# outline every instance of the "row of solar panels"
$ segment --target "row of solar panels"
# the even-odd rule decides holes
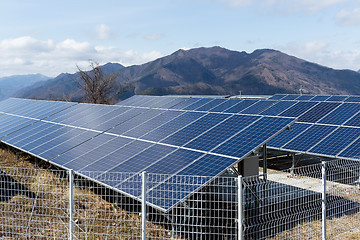
[[[140,198],[140,185],[132,184],[130,189],[129,184],[138,177],[140,172],[145,171],[150,173],[167,174],[167,178],[151,180],[147,199],[149,203],[165,211],[171,208],[206,182],[220,174],[266,142],[293,122],[293,118],[231,114],[227,113],[214,113],[173,109],[146,108],[130,106],[114,106],[16,99],[8,99],[0,102],[0,136],[2,142],[62,167],[72,169],[81,174],[135,198]],[[196,175],[209,176],[195,183],[190,183],[183,189],[176,191],[176,182],[180,176]],[[128,176],[118,182],[108,181],[106,177],[119,172],[128,172]],[[163,98],[151,99],[163,105],[177,99]],[[135,97],[127,101],[139,98],[144,97]]]
[[[360,103],[355,102],[339,102],[340,99],[345,99],[344,96],[314,96],[319,100],[325,100],[330,98],[338,101],[308,101],[286,100],[264,100],[242,99],[190,98],[172,98],[165,107],[171,106],[172,109],[182,109],[198,111],[252,114],[293,117],[297,117],[297,122],[294,126],[292,131],[285,131],[268,143],[268,147],[281,150],[299,152],[330,157],[334,157],[359,160],[360,158],[360,133],[359,129],[360,125]],[[137,96],[120,103],[123,105],[128,105],[144,107],[146,103],[152,107],[157,107],[162,108],[162,101],[166,102],[166,97]],[[269,99],[279,98],[279,96],[297,96],[295,95],[275,95]],[[346,99],[355,99],[357,96],[351,96]]]
[[[323,95],[299,94],[276,94],[272,96],[268,99],[275,100],[289,100],[308,101],[329,101],[348,102],[360,102],[360,96],[331,95]]]

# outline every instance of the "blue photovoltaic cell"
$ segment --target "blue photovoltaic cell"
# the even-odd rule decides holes
[[[337,96],[332,96],[325,101],[343,101],[349,96],[341,96],[335,95]]]
[[[242,101],[232,107],[225,110],[224,112],[229,113],[238,113],[245,109],[246,108],[259,101],[257,100],[246,99]]]
[[[16,132],[16,131],[25,127],[29,126],[37,121],[38,120],[34,120],[20,117],[14,116],[6,116],[8,117],[4,117],[4,120],[7,122],[0,125],[0,138],[12,133]]]
[[[210,98],[203,98],[198,101],[182,109],[187,110],[194,110],[212,101],[212,99]]]
[[[286,94],[276,94],[274,95],[267,99],[270,100],[280,100],[286,96]]]
[[[149,140],[157,142],[175,132],[179,130],[192,122],[205,115],[207,113],[199,112],[186,112],[178,117],[158,127],[151,131],[147,134],[141,137],[141,139]]]
[[[281,99],[282,100],[294,100],[300,96],[302,95],[294,94],[290,94],[286,96]]]
[[[190,98],[186,100],[170,108],[173,109],[183,109],[201,100],[201,98]]]
[[[279,101],[264,111],[258,114],[263,115],[276,116],[283,112],[289,108],[297,103],[297,101]]]
[[[242,114],[257,114],[263,111],[271,106],[277,102],[277,101],[266,100],[262,100],[257,102],[240,112]]]
[[[106,134],[101,134],[86,142],[82,144],[51,160],[51,162],[52,162],[58,165],[63,166],[68,163],[77,159],[81,158],[83,162],[83,167],[92,163],[93,161],[89,159],[88,158],[89,153],[94,151],[96,149],[100,148],[104,148],[108,149],[108,146],[103,145],[119,137],[118,137]],[[121,147],[121,143],[117,142],[116,144],[118,149]],[[128,142],[132,141],[131,140],[123,138]],[[74,170],[78,170],[81,168],[74,168]],[[89,156],[92,157],[92,155]]]
[[[360,128],[359,128],[340,127],[330,135],[309,151],[312,153],[321,154],[332,156],[335,156],[342,150],[346,147],[353,141],[360,136]]]
[[[137,105],[135,106],[142,107],[150,107],[157,108],[158,106],[159,105],[164,101],[166,97],[151,96],[148,101],[146,101],[143,103],[139,105]]]
[[[107,155],[100,158],[95,162],[81,168],[81,171],[99,171],[100,174],[103,170],[107,172],[124,162],[138,154],[146,149],[155,144],[141,141],[132,141],[128,143],[128,139],[126,139],[119,137],[114,140],[114,143],[119,143],[119,148]],[[75,164],[74,162],[68,164]]]
[[[138,101],[139,101],[139,100],[141,97],[137,95],[135,95],[133,96],[123,100],[116,104],[117,105],[130,106]]]
[[[156,163],[157,161],[176,149],[175,147],[166,146],[166,145],[155,144],[131,158],[119,164],[115,167],[108,171],[111,172],[128,172],[133,173],[140,172],[144,169],[152,164]]]
[[[329,98],[331,97],[327,95],[316,95],[318,96],[314,96],[311,100],[312,101],[325,101]]]
[[[141,124],[148,119],[150,119],[157,116],[165,111],[166,110],[153,109],[149,109],[139,114],[128,119],[128,121],[123,122],[115,127],[109,130],[108,132],[111,133],[118,134],[120,135],[129,130]]]
[[[311,108],[317,104],[319,103],[317,102],[312,102],[304,101],[300,101],[280,114],[279,116],[294,117],[298,117]]]
[[[234,115],[217,126],[185,145],[185,147],[206,151],[209,151],[221,143],[241,130],[260,118],[259,116],[239,115]]]
[[[346,102],[360,102],[360,96],[351,96],[344,101]]]
[[[300,101],[304,101],[312,99],[314,96],[315,95],[300,95],[299,97],[294,100]]]
[[[268,139],[273,136],[280,131],[293,122],[293,119],[289,118],[263,117],[251,125],[232,138],[231,138],[210,152],[212,152],[231,156],[238,157],[243,157],[258,146],[264,143]]]
[[[219,105],[209,110],[209,112],[222,112],[232,107],[236,104],[237,104],[241,101],[243,100],[237,99],[228,99],[228,101],[226,101]]]
[[[161,141],[161,142],[178,146],[181,146],[203,133],[205,131],[209,129],[227,118],[231,115],[223,114],[210,113],[208,114],[189,125]]]
[[[174,119],[180,115],[185,113],[182,111],[169,110],[147,121],[145,121],[141,124],[130,130],[123,133],[124,136],[128,136],[136,138],[138,138],[146,134],[152,130],[160,126],[165,123]]]
[[[348,147],[342,152],[339,155],[339,157],[347,158],[358,159],[356,160],[360,159],[360,138],[357,139],[357,140]]]
[[[300,122],[307,122],[314,123],[316,122],[324,116],[340,105],[340,103],[330,102],[321,102],[315,106],[305,113],[299,117],[297,121]]]
[[[208,111],[213,108],[219,105],[220,104],[225,102],[229,100],[227,99],[213,99],[213,100],[204,105],[200,107],[195,109],[197,111]]]
[[[268,147],[273,148],[280,148],[288,142],[304,131],[311,126],[313,126],[311,124],[303,123],[295,123],[291,125],[291,129],[282,131],[281,133],[274,138],[270,140],[267,144]]]
[[[343,124],[345,125],[348,126],[358,126],[359,128],[360,124],[360,112],[356,114],[351,118]]]
[[[28,101],[25,100],[26,99],[9,98],[2,101],[0,101],[0,112],[9,113],[15,109],[19,109],[24,107],[27,105]],[[30,103],[31,100],[29,100]]]
[[[356,113],[360,111],[360,104],[354,103],[343,103],[338,107],[319,121],[319,123],[330,124],[340,125],[356,114]]]
[[[183,102],[189,98],[177,97],[175,97],[173,100],[162,104],[157,107],[162,108],[168,109],[173,107]]]
[[[313,125],[284,146],[281,148],[285,149],[305,152],[320,141],[337,128],[336,126],[322,125]]]

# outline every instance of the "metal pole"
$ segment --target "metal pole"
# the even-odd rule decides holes
[[[242,185],[243,179],[242,175],[239,175],[238,178],[238,240],[243,240],[244,238],[243,233],[244,231],[243,226],[244,219],[243,211],[244,213],[243,204],[243,187]]]
[[[72,169],[71,169],[68,171],[69,179],[68,189],[69,193],[69,232],[68,239],[71,240],[73,239],[73,223],[74,215],[73,217],[74,211],[73,193],[73,186],[74,178],[74,174]]]
[[[146,240],[146,204],[146,189],[147,175],[145,171],[143,172],[142,173],[142,194],[141,211],[142,227],[141,232],[142,230],[142,240]]]
[[[323,186],[322,193],[322,240],[326,240],[326,162],[324,161],[322,161],[322,188]]]
[[[263,146],[263,172],[264,178],[266,181],[267,177],[267,146],[265,143]]]
[[[291,172],[291,176],[294,176],[295,160],[295,153],[292,153],[292,161]]]

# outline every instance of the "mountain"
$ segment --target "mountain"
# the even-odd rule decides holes
[[[168,94],[206,94],[237,95],[240,89],[244,95],[253,94],[297,93],[301,87],[304,93],[321,94],[360,94],[360,73],[349,70],[337,70],[303,60],[272,49],[265,49],[257,50],[251,53],[233,51],[219,47],[199,48],[187,50],[178,50],[172,54],[144,64],[125,67],[119,64],[109,63],[103,66],[103,72],[119,74],[118,81],[123,84],[132,84],[133,89],[125,95],[140,94],[163,95]],[[76,82],[79,74],[62,74],[54,79],[37,84],[18,93],[17,96],[21,97],[56,98],[60,99],[64,96],[72,96],[74,100],[81,100],[81,92]]]
[[[6,77],[0,78],[0,100],[7,98],[13,95],[19,90],[26,87],[33,85],[35,83],[48,80],[50,78],[40,74],[32,74],[28,75],[17,75]]]

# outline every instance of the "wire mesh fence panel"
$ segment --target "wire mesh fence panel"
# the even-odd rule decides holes
[[[319,174],[317,166],[309,166],[311,167],[296,169],[294,173],[277,171],[273,171],[268,174],[263,176],[245,177],[243,178],[245,206],[245,217],[244,221],[245,235],[245,239],[312,239],[321,237],[321,192],[318,186],[321,186],[321,180],[317,179]]]
[[[354,230],[359,230],[360,222],[360,184],[359,180],[360,174],[360,162],[347,160],[334,160],[327,163],[327,214],[327,235],[328,239],[339,239],[345,237]]]
[[[14,168],[8,168],[2,167],[0,171],[0,239],[67,239],[68,233],[68,219],[67,182],[64,175],[64,171],[50,171],[38,169]]]

